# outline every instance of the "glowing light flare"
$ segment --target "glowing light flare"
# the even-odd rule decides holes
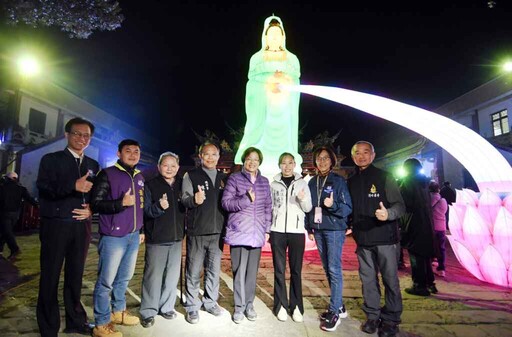
[[[302,85],[295,86],[289,86],[289,90],[297,91],[320,97],[349,106],[401,125],[422,135],[436,143],[452,155],[469,171],[481,191],[488,189],[497,192],[512,192],[512,169],[504,157],[492,145],[479,135],[465,126],[450,119],[427,110],[378,96],[340,88],[320,86]]]
[[[507,72],[512,72],[512,61],[507,61],[509,62],[505,62],[505,64],[503,66],[503,70]]]
[[[26,77],[34,76],[40,73],[40,67],[38,62],[34,57],[28,56],[24,56],[18,60],[17,64],[19,73],[23,76]]]

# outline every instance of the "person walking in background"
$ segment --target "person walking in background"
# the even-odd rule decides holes
[[[220,316],[225,310],[218,305],[220,269],[224,243],[221,236],[225,228],[225,220],[224,211],[221,206],[221,201],[227,176],[216,168],[220,155],[220,148],[217,144],[206,142],[199,147],[199,157],[201,161],[201,166],[191,170],[184,175],[182,189],[182,204],[189,209],[186,233],[186,299],[185,308],[187,312],[186,319],[191,325],[199,322],[199,311],[201,307],[209,313],[215,316]],[[201,272],[204,267],[204,294],[201,301],[199,297],[200,281]]]
[[[16,241],[14,232],[14,228],[20,216],[20,213],[23,208],[23,202],[26,201],[36,207],[38,206],[38,202],[30,195],[25,187],[18,182],[18,176],[16,172],[7,173],[3,182],[0,186],[0,255],[4,254],[3,253],[4,246],[6,243],[10,251],[9,259],[14,259],[21,251]]]
[[[432,210],[429,192],[428,191],[428,179],[421,173],[422,167],[420,161],[414,158],[410,158],[405,161],[403,165],[406,175],[400,183],[400,190],[406,206],[406,214],[401,218],[404,233],[406,237],[405,242],[410,258],[413,286],[405,289],[405,292],[413,295],[424,296],[428,296],[432,293],[437,293],[437,289],[434,282],[434,276],[431,263],[432,259],[435,255],[434,238],[434,232],[432,218]]]
[[[445,199],[447,203],[449,206],[456,202],[456,191],[451,187],[451,183],[448,181],[443,182],[443,186],[440,190],[440,196]],[[446,222],[446,229],[449,229],[449,207],[447,207],[447,210],[445,214]]]
[[[260,150],[250,146],[242,154],[243,167],[241,172],[234,173],[228,179],[222,199],[222,206],[228,213],[228,220],[226,230],[225,243],[230,245],[230,252],[233,277],[233,288],[235,308],[232,319],[237,324],[243,322],[244,316],[251,321],[256,320],[257,314],[254,308],[254,303],[256,288],[256,282],[262,248],[268,240],[272,219],[272,204],[269,181],[262,175],[258,168],[264,159]]]
[[[113,324],[131,326],[139,324],[139,318],[129,313],[126,307],[126,292],[129,282],[133,276],[135,269],[139,246],[144,240],[144,235],[140,232],[143,224],[144,190],[144,179],[140,171],[136,167],[141,157],[140,145],[137,141],[130,139],[124,139],[119,143],[117,154],[119,159],[116,164],[103,170],[98,174],[97,181],[92,191],[91,204],[93,211],[99,213],[99,233],[98,254],[99,254],[97,279],[93,294],[94,312],[96,326],[93,330],[93,337],[121,337],[122,333],[116,330]]]
[[[442,277],[446,277],[446,269],[445,265],[446,257],[446,216],[445,218],[448,208],[447,202],[440,194],[440,188],[438,183],[432,180],[429,184],[429,188],[431,199],[433,217],[434,229],[436,238],[435,243],[437,246],[436,252],[438,253],[437,258],[438,264],[436,270],[436,274]]]
[[[144,192],[144,230],[146,247],[140,311],[142,327],[148,328],[154,324],[154,317],[159,314],[166,319],[173,319],[177,317],[174,307],[177,295],[177,285],[180,274],[182,247],[182,241],[184,237],[185,223],[185,207],[181,204],[182,180],[177,174],[179,169],[179,156],[171,152],[161,154],[158,163],[158,176],[146,182]]]
[[[293,154],[285,152],[279,158],[278,162],[281,172],[276,175],[271,183],[272,201],[272,223],[270,237],[274,270],[274,303],[273,310],[280,321],[287,321],[288,313],[292,313],[292,319],[296,322],[302,322],[304,310],[302,294],[302,285],[301,278],[303,257],[305,248],[305,240],[304,229],[306,213],[312,210],[311,195],[308,185],[299,173],[294,172],[296,165]],[[287,251],[290,270],[290,281],[289,302],[287,295],[285,277]]]
[[[330,288],[331,293],[329,306],[327,311],[319,316],[322,321],[321,329],[328,331],[335,331],[340,322],[339,318],[347,318],[347,313],[342,299],[343,281],[341,258],[347,227],[347,219],[352,211],[352,202],[345,179],[331,171],[337,162],[335,151],[328,147],[320,147],[313,152],[313,161],[318,173],[308,183],[312,199],[313,208],[308,214],[306,221],[306,228],[310,239],[315,241]]]
[[[352,158],[357,167],[356,172],[348,181],[353,204],[352,223],[354,238],[357,244],[356,252],[359,264],[359,275],[361,280],[364,303],[362,308],[368,318],[361,328],[363,332],[373,334],[378,330],[379,337],[393,337],[397,335],[403,308],[398,275],[397,258],[400,248],[400,240],[398,220],[404,213],[405,205],[396,182],[392,175],[374,166],[375,152],[372,144],[365,141],[359,141],[352,148],[351,152]],[[385,305],[381,308],[381,292],[378,277],[380,271],[385,291]]]
[[[99,170],[98,162],[85,155],[84,151],[89,145],[94,132],[94,125],[88,121],[80,118],[73,118],[65,124],[65,136],[67,140],[67,146],[64,150],[44,155],[41,160],[36,184],[39,190],[41,223],[40,230],[40,239],[41,243],[40,260],[41,269],[37,307],[37,319],[41,335],[45,337],[56,337],[60,327],[60,315],[58,301],[58,288],[61,271],[65,260],[64,275],[64,297],[66,324],[65,333],[77,333],[90,335],[91,329],[87,321],[87,315],[80,300],[85,260],[86,245],[90,242],[89,219],[92,215],[89,205],[90,191],[93,186],[95,176]]]

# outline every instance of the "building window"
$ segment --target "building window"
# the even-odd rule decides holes
[[[497,136],[508,133],[510,132],[508,118],[508,114],[506,109],[499,112],[495,113],[491,115],[491,119],[493,131],[493,136]]]
[[[45,113],[32,108],[31,107],[29,114],[29,129],[30,131],[44,135],[45,133],[46,117],[47,117]]]

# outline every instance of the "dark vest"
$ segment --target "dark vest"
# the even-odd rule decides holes
[[[398,224],[396,220],[388,221],[379,221],[375,216],[375,212],[379,207],[379,202],[382,202],[386,208],[390,207],[386,194],[385,186],[388,173],[371,165],[364,170],[356,172],[354,176],[349,179],[349,188],[352,199],[353,209],[353,234],[357,244],[361,246],[370,246],[396,244],[399,240],[399,235]]]
[[[153,244],[169,243],[169,242],[182,240],[184,236],[185,220],[185,208],[181,203],[181,199],[182,179],[177,176],[174,183],[171,187],[162,176],[158,176],[146,182],[145,186],[151,193],[151,200],[145,200],[145,202],[151,205],[158,202],[165,192],[168,198],[169,206],[162,215],[157,218],[144,217],[144,232],[146,236],[146,243]]]
[[[221,204],[222,195],[227,177],[224,173],[217,171],[216,180],[212,182],[207,173],[201,168],[196,168],[188,172],[193,188],[193,195],[198,191],[198,185],[203,186],[206,198],[202,204],[190,210],[187,223],[187,234],[191,236],[217,234],[223,233],[225,225],[225,216]]]

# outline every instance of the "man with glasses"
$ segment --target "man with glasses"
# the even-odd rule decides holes
[[[43,337],[57,337],[60,327],[60,315],[57,294],[60,275],[65,260],[64,277],[64,296],[66,327],[63,332],[68,333],[91,334],[91,329],[87,321],[87,315],[80,301],[84,267],[88,243],[90,242],[90,222],[89,193],[93,185],[93,179],[99,170],[98,162],[84,155],[84,151],[89,145],[95,126],[90,122],[81,118],[72,118],[65,126],[65,136],[67,140],[67,148],[61,151],[47,154],[42,157],[39,168],[37,186],[39,191],[41,224],[40,229],[41,250],[40,255],[40,280],[37,307],[37,318],[40,332]]]

